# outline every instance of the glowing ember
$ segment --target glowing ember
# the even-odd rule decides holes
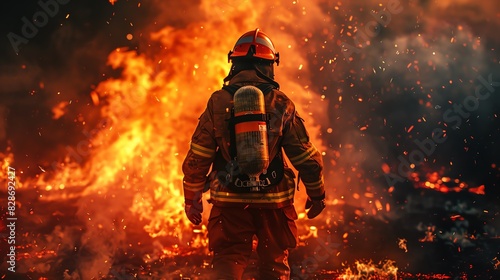
[[[65,114],[67,110],[66,108],[69,103],[65,101],[64,101],[62,102],[61,102],[52,109],[53,117],[53,119],[58,119]]]
[[[345,270],[337,279],[349,280],[366,279],[397,279],[398,268],[395,265],[395,261],[389,260],[382,261],[375,265],[372,260],[367,261],[363,261],[357,260],[355,263],[355,268],[351,269],[350,267],[346,268]]]
[[[434,171],[435,172],[430,172],[425,175],[425,180],[421,180],[419,173],[413,171],[410,175],[411,180],[414,181],[416,186],[422,188],[430,189],[438,191],[445,193],[452,192],[457,192],[466,191],[480,195],[484,195],[484,184],[477,187],[470,187],[467,183],[463,182],[458,179],[452,179],[449,177],[444,176],[440,176],[438,172]]]
[[[422,238],[418,240],[421,242],[432,242],[436,240],[436,236],[434,232],[435,232],[435,226],[428,226],[425,232],[425,236]]]
[[[398,247],[403,250],[404,250],[405,253],[408,252],[407,245],[407,240],[403,238],[398,238]]]

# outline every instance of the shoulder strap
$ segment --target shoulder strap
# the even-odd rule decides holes
[[[232,95],[230,96],[234,96],[235,92],[242,86],[240,86],[233,84],[231,85],[224,85],[222,88],[222,89],[227,91]]]
[[[276,86],[272,84],[264,83],[265,84],[260,84],[255,87],[259,88],[262,91],[264,95],[266,95],[272,91],[274,89],[276,89]]]

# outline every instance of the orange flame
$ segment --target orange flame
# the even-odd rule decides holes
[[[362,261],[358,260],[354,262],[356,267],[352,271],[350,267],[347,267],[343,273],[336,278],[339,279],[347,280],[364,279],[397,279],[397,275],[398,269],[395,265],[395,261],[389,260],[382,261],[375,265],[372,260],[366,261]]]
[[[451,179],[450,177],[442,176],[438,171],[428,172],[425,176],[427,178],[424,180],[421,179],[419,173],[413,171],[410,175],[411,180],[414,181],[416,186],[423,188],[430,189],[445,193],[452,192],[457,192],[466,191],[480,195],[485,195],[485,186],[481,185],[477,187],[470,187],[467,183],[463,182],[458,179]]]
[[[79,200],[77,218],[85,222],[87,230],[83,236],[82,246],[91,248],[98,257],[80,266],[95,267],[94,272],[85,272],[84,279],[109,270],[117,243],[127,241],[127,233],[140,227],[148,238],[170,237],[172,249],[160,244],[153,245],[156,256],[146,253],[145,260],[155,259],[162,254],[174,254],[181,248],[206,247],[206,228],[194,229],[184,215],[181,163],[188,149],[191,135],[211,93],[221,87],[223,78],[229,70],[226,55],[236,40],[243,32],[259,27],[260,13],[251,2],[245,2],[231,8],[231,13],[224,13],[229,18],[193,23],[182,29],[177,29],[168,26],[151,34],[149,44],[161,45],[160,51],[147,50],[143,53],[123,48],[116,49],[108,56],[108,63],[112,68],[121,70],[121,77],[108,79],[100,83],[90,94],[93,104],[101,107],[102,120],[98,132],[80,146],[83,151],[81,156],[88,158],[84,166],[72,161],[68,158],[57,166],[57,173],[42,173],[32,184],[40,188],[40,200],[58,201],[74,198]],[[308,69],[305,58],[295,51],[295,38],[281,29],[285,27],[267,23],[268,29],[263,28],[273,39],[284,60],[276,70],[278,81],[282,84],[282,88],[295,102],[297,109],[306,120],[310,120],[308,127],[312,140],[320,150],[324,150],[320,137],[319,128],[312,119],[324,115],[327,104],[318,98],[319,105],[315,103],[316,94],[309,89],[307,75],[303,74],[299,84],[294,73]],[[201,7],[207,14],[220,12],[208,1],[202,1]],[[207,203],[205,214],[209,213]],[[290,19],[281,18],[278,22]]]

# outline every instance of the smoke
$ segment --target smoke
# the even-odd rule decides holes
[[[308,61],[323,71],[315,71],[311,74],[313,82],[330,102],[328,114],[332,129],[323,135],[332,150],[327,155],[328,162],[333,164],[328,178],[335,195],[344,195],[348,201],[357,205],[370,205],[352,198],[353,194],[372,192],[384,197],[389,185],[384,178],[381,166],[385,163],[397,168],[397,158],[417,148],[413,140],[431,138],[433,129],[440,128],[446,129],[443,113],[453,104],[462,102],[468,96],[473,95],[478,84],[477,75],[487,76],[498,71],[498,57],[487,48],[499,44],[491,32],[485,32],[491,28],[480,25],[487,22],[495,25],[492,3],[480,3],[468,1],[443,3],[420,1],[388,1],[384,3],[366,1],[361,4],[354,2],[339,3],[327,2],[320,3],[321,11],[330,16],[333,28],[310,43],[324,46],[311,55]],[[448,128],[448,141],[437,149],[424,164],[437,169],[445,164],[447,175],[469,178],[474,184],[493,183],[497,178],[483,173],[484,182],[477,182],[477,174],[467,173],[471,155],[463,152],[485,137],[492,139],[488,132],[498,133],[494,126],[498,97],[493,97],[481,103],[479,109],[466,120],[460,130],[452,131]],[[482,150],[480,155],[472,156],[476,166],[488,167],[495,160]],[[482,16],[473,16],[470,10],[486,12],[474,14]],[[498,150],[489,144],[484,150]],[[371,29],[377,21],[379,23],[375,31]],[[447,13],[451,6],[454,12]]]
[[[301,46],[296,37],[306,38],[305,30],[293,31],[289,17],[307,19],[314,26],[314,8],[306,18],[302,7],[292,7],[287,15],[276,20],[270,17],[262,17],[269,12],[266,5],[256,6],[249,2],[242,3],[230,2],[214,7],[208,0],[197,6],[150,2],[135,6],[131,4],[104,10],[97,20],[113,15],[111,21],[133,11],[148,11],[135,21],[124,16],[125,23],[140,29],[128,31],[132,42],[123,42],[128,29],[123,24],[97,31],[101,26],[90,23],[87,18],[90,7],[71,12],[76,6],[67,6],[69,15],[60,28],[45,27],[51,34],[39,34],[40,46],[36,40],[22,48],[19,59],[15,57],[5,70],[11,75],[4,76],[6,96],[11,96],[19,92],[27,92],[25,100],[6,99],[17,106],[25,102],[24,109],[33,108],[38,113],[22,120],[31,123],[27,132],[38,131],[42,141],[36,141],[31,146],[15,137],[10,137],[19,170],[26,170],[25,177],[48,170],[26,184],[41,189],[43,200],[56,202],[74,200],[75,211],[70,219],[81,225],[81,231],[77,232],[70,226],[53,229],[46,240],[39,240],[44,245],[56,240],[65,245],[54,250],[59,257],[72,256],[74,264],[62,264],[69,267],[69,273],[76,273],[83,279],[107,275],[118,255],[134,242],[134,229],[147,230],[150,236],[159,237],[175,234],[177,241],[182,241],[187,221],[182,218],[181,181],[178,155],[186,152],[189,135],[211,92],[219,88],[229,68],[226,55],[240,34],[258,27],[272,36],[282,55],[282,64],[278,76],[284,91],[288,93],[296,103],[299,112],[309,121],[325,114],[326,106],[311,89],[306,58],[300,52]],[[62,102],[66,102],[65,114],[57,120],[53,120],[52,109]],[[153,246],[147,241],[142,241],[143,249],[135,248],[142,256],[152,251]],[[30,155],[25,161],[19,159],[19,154],[33,155],[35,150],[41,150],[43,140],[48,143],[34,160]],[[320,146],[318,128],[311,124],[312,135]],[[51,164],[55,158],[67,155],[63,163],[55,165]],[[51,54],[40,60],[31,60],[43,51]],[[35,265],[43,273],[55,268]],[[11,127],[13,117],[22,112],[7,113]],[[194,95],[200,97],[197,103],[189,99]],[[103,67],[105,55],[110,68]],[[271,9],[278,11],[284,8],[279,5]],[[118,44],[126,47],[112,51]],[[89,27],[81,29],[78,24]],[[186,16],[179,16],[181,10]]]
[[[118,252],[127,247],[127,235],[124,230],[123,221],[124,218],[123,213],[127,213],[133,196],[131,193],[127,195],[120,195],[120,200],[116,199],[116,190],[112,190],[108,195],[89,195],[79,200],[79,204],[82,205],[76,214],[77,217],[83,221],[87,221],[85,231],[81,237],[81,247],[77,256],[79,273],[82,279],[90,279],[99,275],[103,276],[107,275],[113,264]],[[109,203],[113,200],[113,207],[101,207]]]

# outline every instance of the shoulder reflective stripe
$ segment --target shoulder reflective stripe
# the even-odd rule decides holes
[[[190,183],[190,182],[183,181],[183,186],[185,189],[194,190],[199,190],[204,188],[205,182],[194,183]]]
[[[308,159],[310,158],[310,156],[317,152],[316,148],[313,146],[312,146],[304,152],[297,156],[290,158],[290,162],[291,161],[293,165],[299,165],[304,162]]]
[[[203,157],[211,158],[212,157],[215,155],[215,151],[213,150],[202,146],[194,143],[191,143],[191,149],[193,152],[193,153]]]

